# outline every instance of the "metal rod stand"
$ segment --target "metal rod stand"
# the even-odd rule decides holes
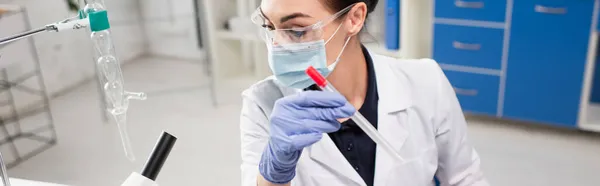
[[[41,28],[28,31],[11,36],[4,38],[0,39],[0,45],[3,45],[8,44],[14,41],[15,41],[28,37],[35,35],[42,32],[46,31],[46,30],[45,26],[44,28]]]
[[[27,43],[33,59],[34,67],[28,71],[18,74],[13,73],[9,76],[7,68],[0,69],[0,93],[6,93],[8,100],[0,100],[0,107],[9,107],[9,114],[0,116],[0,134],[3,138],[0,141],[0,146],[6,145],[10,148],[2,148],[10,150],[10,160],[4,159],[0,164],[5,162],[7,168],[11,168],[28,159],[44,151],[52,146],[56,143],[56,133],[48,95],[41,70],[40,61],[36,47],[32,36],[52,28],[49,27],[32,30],[27,13],[26,8],[21,8],[19,13],[23,14],[23,21],[28,31],[5,38],[0,40],[0,47],[7,45],[20,39],[27,39]],[[14,97],[15,92],[39,97],[40,101],[34,102],[19,109]],[[19,149],[17,142],[26,139],[39,142],[41,145],[30,151],[23,152],[24,149]],[[28,127],[25,125],[24,118],[41,115],[46,116],[34,121],[42,123],[33,127]],[[28,80],[36,80],[38,84],[29,86],[24,83]],[[14,126],[14,130],[10,131],[8,125]],[[6,158],[8,154],[4,153],[5,156],[0,158]],[[3,175],[7,172],[3,170]]]

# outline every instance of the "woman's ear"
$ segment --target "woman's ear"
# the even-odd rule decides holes
[[[364,25],[366,19],[367,11],[367,7],[365,3],[361,2],[353,6],[353,8],[348,12],[346,21],[347,21],[348,30],[349,34],[353,36],[358,34],[360,32]]]

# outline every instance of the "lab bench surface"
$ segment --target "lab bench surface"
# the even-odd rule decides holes
[[[14,178],[10,178],[11,186],[68,186],[66,185],[51,183],[37,181],[29,180]]]

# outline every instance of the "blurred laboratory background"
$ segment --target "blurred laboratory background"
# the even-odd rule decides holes
[[[271,75],[267,62],[266,48],[249,18],[261,0],[103,0],[109,19],[112,40],[120,61],[126,89],[146,93],[147,100],[131,100],[128,107],[127,128],[136,160],[132,163],[124,154],[117,125],[107,110],[96,70],[93,44],[90,38],[90,30],[85,28],[58,32],[44,31],[0,46],[0,149],[10,177],[30,182],[96,186],[119,185],[133,172],[140,172],[161,133],[165,130],[178,138],[157,180],[160,185],[240,185],[240,144],[239,117],[241,106],[240,92],[257,81]],[[600,186],[600,65],[597,61],[600,0],[380,0],[366,27],[364,43],[371,52],[401,59],[432,58],[438,62],[454,87],[468,121],[470,140],[480,154],[484,173],[493,186]],[[83,6],[78,0],[0,0],[0,38],[8,37],[76,16]]]

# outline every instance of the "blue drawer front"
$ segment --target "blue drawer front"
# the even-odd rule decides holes
[[[501,63],[503,44],[503,39],[504,29],[497,29],[472,27],[436,24],[434,30],[434,35],[433,58],[440,63],[475,67],[492,69],[501,70]]]
[[[576,127],[578,116],[584,71],[586,62],[593,6],[594,0],[530,0],[528,1],[515,1],[509,51],[504,111],[505,117],[541,122],[564,127]]]
[[[504,22],[505,18],[506,6],[506,0],[436,0],[435,3],[435,17],[446,18],[464,19],[482,21]]]
[[[499,83],[499,77],[486,75],[468,73],[451,71],[444,71],[447,77],[454,88],[463,110],[467,112],[491,115],[495,116],[497,112],[497,107]]]

